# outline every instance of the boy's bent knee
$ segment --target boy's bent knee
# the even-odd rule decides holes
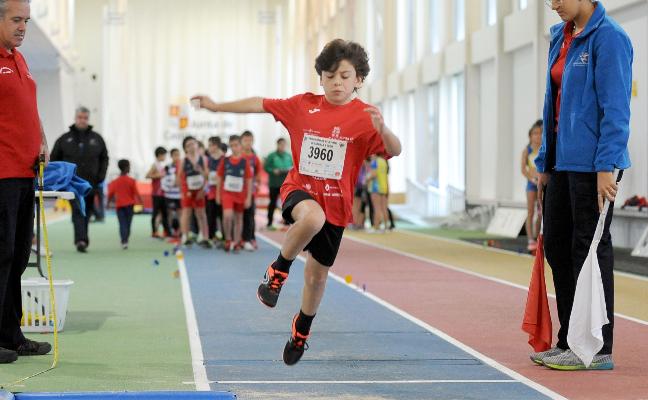
[[[311,212],[304,217],[302,221],[304,224],[311,228],[313,232],[317,233],[322,229],[326,221],[325,213],[320,209],[316,209]]]

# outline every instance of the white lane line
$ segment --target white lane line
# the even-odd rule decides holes
[[[483,279],[502,284],[520,289],[528,292],[528,287],[511,282],[503,279],[497,278],[454,266],[435,260],[426,258],[415,254],[409,253],[396,249],[386,247],[382,247],[366,240],[349,236],[345,236],[345,239],[351,240],[375,248],[390,252],[417,260],[435,266],[463,273]],[[648,321],[643,320],[620,313],[615,313],[616,317],[622,318],[639,324],[648,326]],[[555,295],[548,293],[548,296],[555,299]]]
[[[176,255],[181,281],[183,300],[185,310],[187,327],[190,345],[194,381],[197,391],[211,391],[204,363],[204,356],[200,339],[197,321],[190,288],[183,252],[179,251]]]
[[[504,383],[508,384],[513,383],[521,383],[515,380],[295,380],[291,381],[287,380],[263,381],[247,380],[241,380],[237,381],[209,381],[209,383],[216,384],[270,384],[274,385],[281,384],[499,384]],[[189,385],[193,385],[195,382],[183,382],[183,384]]]
[[[353,284],[347,284],[343,278],[332,273],[328,273],[330,277],[344,286],[348,286],[360,294],[365,296],[404,318],[441,338],[446,341],[503,373],[518,381],[553,399],[566,400],[566,398],[551,390],[508,368],[447,334],[380,298],[372,294],[367,292]],[[256,233],[269,243],[278,248],[282,248],[279,243],[262,234]],[[305,263],[305,258],[302,256],[297,257]]]
[[[532,255],[524,253],[517,253],[512,251],[496,248],[462,240],[442,237],[430,234],[426,234],[414,231],[398,229],[397,232],[413,236],[435,240],[448,243],[481,249],[486,251],[531,259],[535,258]],[[633,273],[618,271],[614,271],[614,274],[626,278],[642,281],[648,281],[648,277],[639,275]],[[487,239],[484,239],[485,242]]]

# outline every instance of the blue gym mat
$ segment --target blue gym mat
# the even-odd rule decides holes
[[[48,393],[20,393],[13,395],[7,392],[0,393],[0,399],[5,400],[38,400],[61,399],[90,400],[111,400],[115,399],[144,400],[169,400],[173,399],[190,400],[235,400],[236,396],[231,393],[219,392],[112,392]]]

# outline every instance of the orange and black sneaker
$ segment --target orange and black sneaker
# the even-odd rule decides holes
[[[308,345],[307,341],[310,335],[303,335],[296,330],[296,322],[299,315],[300,314],[296,314],[293,319],[292,326],[292,333],[290,338],[286,344],[283,353],[283,360],[285,364],[290,366],[296,364],[300,360],[303,355],[304,351],[308,349]]]
[[[257,295],[259,301],[268,307],[272,308],[276,306],[281,289],[288,277],[288,273],[276,270],[272,267],[275,264],[271,264],[266,271],[262,282],[258,288]]]

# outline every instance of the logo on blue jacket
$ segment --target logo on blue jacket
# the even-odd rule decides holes
[[[573,66],[587,66],[589,62],[589,53],[585,51],[581,53],[577,59],[573,64]]]

